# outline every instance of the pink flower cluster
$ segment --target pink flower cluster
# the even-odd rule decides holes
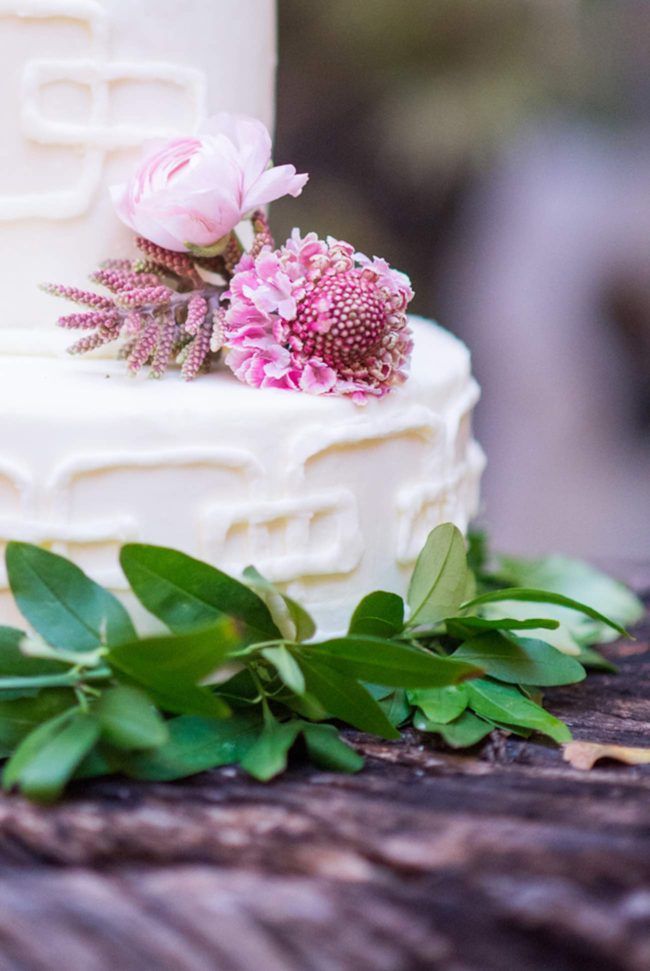
[[[289,240],[276,251],[267,246],[256,256],[244,255],[235,270],[228,292],[222,297],[229,301],[224,320],[224,341],[227,349],[226,362],[238,378],[252,386],[299,390],[313,394],[348,395],[361,404],[369,396],[381,397],[406,378],[412,343],[405,310],[413,295],[408,277],[381,260],[356,253],[350,244],[330,238],[324,241],[311,232],[303,238],[296,229]]]

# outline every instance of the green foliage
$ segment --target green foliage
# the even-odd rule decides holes
[[[329,771],[356,772],[363,767],[363,758],[341,738],[334,720],[386,739],[399,739],[402,725],[437,735],[453,749],[474,746],[496,729],[526,736],[537,731],[561,744],[571,738],[567,726],[543,707],[540,688],[577,683],[585,677],[585,667],[612,668],[592,645],[639,617],[638,601],[625,588],[583,564],[561,558],[535,561],[489,558],[485,537],[474,539],[468,560],[462,535],[451,523],[433,529],[416,564],[405,604],[397,594],[379,590],[365,596],[352,615],[347,634],[318,641],[313,620],[303,608],[250,566],[241,582],[206,564],[171,549],[130,543],[121,550],[121,562],[134,594],[171,632],[167,635],[139,638],[125,609],[115,598],[66,559],[25,543],[9,543],[6,557],[11,589],[33,633],[0,626],[0,758],[6,758],[2,785],[43,803],[57,799],[71,780],[118,772],[143,780],[174,780],[224,765],[236,764],[262,782],[284,771],[293,750]]]
[[[586,675],[584,667],[573,657],[563,654],[542,640],[516,637],[506,632],[492,631],[466,641],[454,652],[453,657],[474,663],[492,677],[508,683],[533,685],[543,687],[574,683],[583,680]]]
[[[467,592],[469,573],[464,539],[456,526],[447,522],[431,532],[418,559],[410,582],[407,599],[410,610],[409,626],[436,624],[455,613],[465,598]]]
[[[479,717],[470,711],[466,710],[456,719],[447,723],[441,723],[430,720],[423,714],[416,713],[413,720],[414,727],[421,731],[440,735],[446,744],[453,748],[464,748],[471,747],[477,744],[493,731],[494,724]]]
[[[404,603],[401,597],[395,594],[382,591],[376,591],[363,598],[353,613],[348,630],[348,634],[367,635],[385,638],[391,638],[402,632],[404,625]]]
[[[303,656],[322,661],[343,674],[376,684],[397,687],[440,686],[454,683],[481,673],[481,669],[474,664],[438,656],[425,649],[398,641],[391,641],[369,636],[349,635],[321,643],[305,645]]]
[[[481,680],[467,685],[468,689],[470,705],[477,714],[504,724],[533,729],[547,735],[560,744],[571,740],[571,734],[566,725],[524,695],[516,687],[485,680]]]
[[[260,574],[253,566],[248,566],[243,572],[244,577],[249,585],[265,603],[270,613],[274,623],[283,636],[293,641],[302,641],[310,639],[316,632],[316,626],[313,619],[303,607]]]
[[[221,619],[224,615],[239,620],[251,640],[278,637],[280,633],[273,620],[266,604],[248,587],[211,566],[185,554],[168,548],[129,543],[121,549],[120,560],[122,568],[135,594],[145,607],[175,633],[207,626]]]
[[[6,551],[6,564],[10,587],[18,607],[27,621],[52,646],[74,651],[85,651],[103,644],[113,644],[135,637],[135,631],[126,610],[112,594],[91,580],[74,564],[60,556],[27,543],[10,542]]]

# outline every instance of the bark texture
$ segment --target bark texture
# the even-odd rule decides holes
[[[551,744],[495,736],[469,754],[450,754],[429,737],[412,733],[398,743],[379,743],[352,731],[347,737],[368,756],[368,769],[354,777],[325,774],[297,764],[278,782],[261,786],[228,767],[176,784],[138,784],[115,779],[77,785],[68,801],[52,809],[37,808],[16,797],[0,797],[0,971],[215,971],[550,971],[646,971],[650,966],[650,766],[630,767],[604,762],[588,773],[573,770]],[[547,694],[551,709],[569,723],[577,739],[650,745],[650,624],[639,627],[637,641],[606,649],[621,666],[618,676],[594,674],[587,683]],[[640,588],[650,589],[650,568],[639,567],[634,578]]]

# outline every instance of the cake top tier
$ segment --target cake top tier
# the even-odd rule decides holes
[[[36,289],[40,280],[64,280],[81,285],[90,268],[106,257],[130,251],[129,231],[116,219],[106,188],[128,176],[148,139],[194,130],[210,111],[240,111],[272,124],[275,62],[275,3],[271,0],[98,0],[6,0],[0,3],[0,56],[6,81],[0,111],[4,146],[0,158],[0,236],[6,276],[13,282],[0,329],[0,353],[15,351],[42,352],[52,345],[53,301]]]

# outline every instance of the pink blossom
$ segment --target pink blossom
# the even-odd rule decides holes
[[[122,221],[139,235],[169,250],[183,253],[189,246],[209,247],[223,238],[251,211],[287,194],[299,195],[309,176],[297,173],[293,165],[268,167],[271,155],[271,138],[265,126],[257,120],[243,116],[221,113],[208,120],[195,137],[177,138],[158,146],[143,159],[130,181],[112,188],[111,193],[116,210]]]
[[[274,251],[264,248],[255,259],[243,257],[223,298],[229,304],[224,316],[224,339],[227,363],[239,379],[255,387],[276,387],[322,395],[346,395],[359,404],[371,396],[381,397],[405,379],[412,345],[405,309],[413,294],[407,276],[391,268],[385,261],[356,253],[348,243],[330,238],[325,242],[312,233],[302,239],[296,229],[285,245]]]

